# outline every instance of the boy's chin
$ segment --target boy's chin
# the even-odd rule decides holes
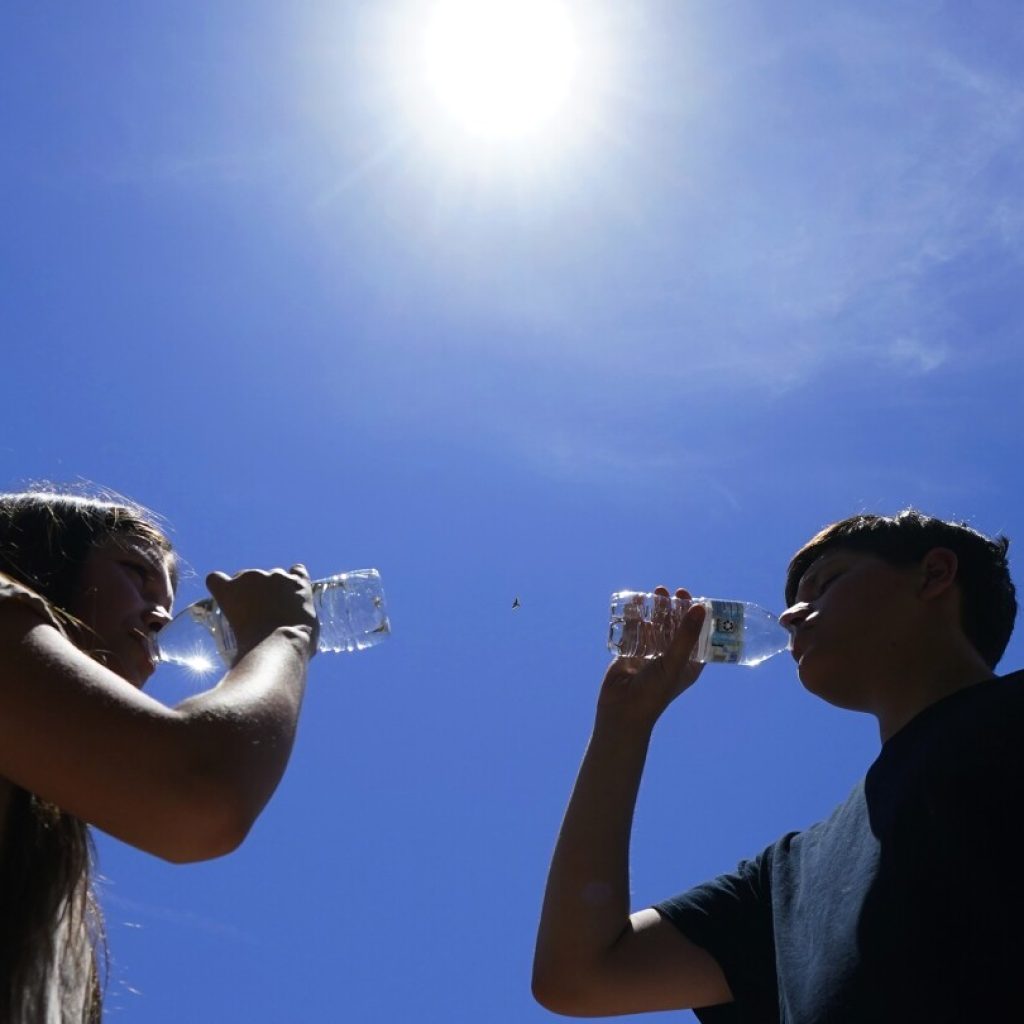
[[[797,673],[802,684],[807,691],[829,702],[834,702],[829,694],[840,688],[835,673],[830,671],[821,663],[820,659],[815,659],[812,652],[807,652],[801,658],[797,665]]]

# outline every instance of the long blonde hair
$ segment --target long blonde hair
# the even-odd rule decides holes
[[[63,1024],[98,1024],[102,1015],[102,982],[107,962],[107,949],[101,911],[92,884],[95,850],[86,823],[13,784],[0,853],[0,1019],[11,1024],[59,1021]],[[0,572],[46,598],[58,619],[70,627],[76,625],[69,611],[81,569],[91,549],[111,535],[133,536],[166,554],[176,578],[172,546],[149,512],[133,503],[42,491],[0,495]]]

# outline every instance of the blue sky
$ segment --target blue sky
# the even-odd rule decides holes
[[[1024,542],[1018,439],[1022,431],[1024,18],[1009,1],[970,9],[937,0],[819,4],[647,0],[569,4],[588,81],[567,127],[530,143],[482,146],[454,138],[422,102],[403,44],[418,37],[432,3],[182,3],[7,6],[0,18],[6,101],[0,106],[5,433],[0,439],[1,483],[92,480],[162,511],[194,572],[181,596],[196,598],[205,571],[306,561],[315,575],[376,564],[385,578],[395,636],[378,650],[315,660],[295,755],[280,789],[242,850],[218,863],[172,868],[103,837],[99,843],[112,954],[110,1021],[543,1021],[528,984],[534,930],[550,848],[587,735],[600,674],[608,594],[663,583],[780,608],[782,573],[791,551],[822,524],[857,510],[890,511],[912,504]],[[752,671],[714,667],[658,727],[636,821],[633,881],[637,907],[731,867],[787,830],[813,822],[843,797],[878,749],[873,721],[824,706],[802,691],[786,658]],[[152,691],[170,702],[190,691],[169,669]],[[1021,665],[1019,638],[1002,667]]]

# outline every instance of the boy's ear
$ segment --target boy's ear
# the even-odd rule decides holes
[[[930,550],[921,561],[920,593],[923,598],[933,598],[947,591],[956,581],[958,566],[957,556],[951,549],[937,547]]]

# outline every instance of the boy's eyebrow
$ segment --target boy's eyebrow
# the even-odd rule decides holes
[[[808,568],[800,578],[795,591],[795,595],[798,596],[805,589],[806,585],[812,582],[816,583],[823,567],[827,567],[834,558],[842,554],[842,552],[836,551],[822,553]]]

